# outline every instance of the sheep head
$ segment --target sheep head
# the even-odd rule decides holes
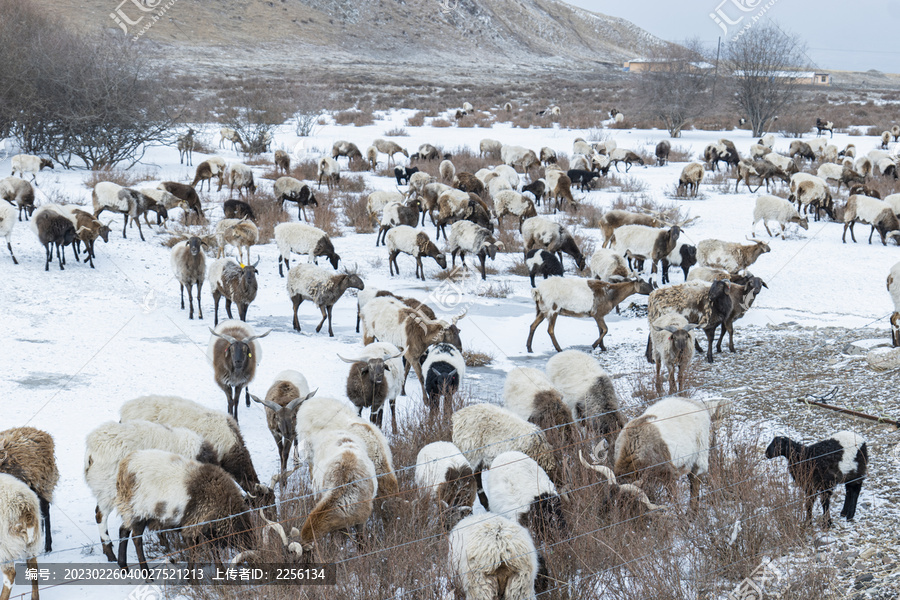
[[[252,394],[250,396],[252,400],[262,405],[274,413],[279,433],[287,440],[293,440],[295,436],[295,419],[296,411],[303,402],[312,397],[317,393],[317,389],[303,396],[297,397],[286,404],[282,406],[275,402],[266,399],[262,399]]]

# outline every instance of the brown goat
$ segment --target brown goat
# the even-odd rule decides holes
[[[53,499],[53,494],[59,478],[59,473],[55,459],[53,438],[46,432],[30,427],[19,427],[0,432],[0,473],[5,473],[13,476],[25,483],[39,498],[45,541],[44,549],[46,553],[52,551],[52,542],[50,518],[50,504]]]
[[[483,182],[471,173],[465,172],[461,172],[456,175],[451,185],[451,186],[462,191],[474,193],[479,195],[483,193],[485,189]]]
[[[268,335],[272,330],[257,335],[249,324],[232,321],[227,321],[214,329],[209,328],[212,335],[208,347],[207,354],[213,364],[215,381],[226,395],[229,415],[238,420],[238,403],[241,391],[245,389],[254,378],[257,365],[261,360],[261,347],[257,340]],[[245,402],[250,406],[250,395],[247,389]]]
[[[218,177],[218,187],[217,191],[221,191],[224,181],[224,166],[217,164],[215,166],[217,172],[213,173],[213,164],[208,161],[203,161],[196,167],[195,176],[191,186],[195,188],[200,182],[200,189],[202,192],[203,182],[207,182],[208,191],[211,191],[211,181],[213,177]]]
[[[287,462],[292,446],[294,447],[295,467],[299,462],[297,447],[298,442],[296,431],[296,412],[300,405],[315,394],[316,390],[310,392],[305,377],[297,371],[288,370],[279,374],[269,389],[263,400],[251,394],[251,399],[265,407],[267,425],[275,441],[279,453],[281,473],[285,473],[287,469]]]
[[[77,257],[79,250],[79,246],[82,241],[85,245],[85,257],[82,262],[89,262],[91,267],[94,268],[93,259],[95,255],[94,250],[94,243],[98,237],[102,238],[105,243],[108,243],[108,238],[110,231],[109,224],[103,224],[90,213],[79,209],[74,209],[72,214],[76,221],[76,229],[75,252]]]
[[[189,209],[193,210],[199,219],[202,213],[202,208],[198,193],[191,185],[175,182],[167,181],[159,184],[158,188],[166,191],[170,193],[186,203]]]
[[[286,152],[282,150],[276,150],[274,154],[275,171],[277,172],[282,171],[286,175],[290,173],[290,155]]]

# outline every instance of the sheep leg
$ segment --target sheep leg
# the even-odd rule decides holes
[[[554,347],[557,352],[562,352],[561,348],[558,343],[555,336],[555,324],[558,317],[558,313],[553,313],[555,314],[550,315],[548,321],[548,333],[550,337]]]
[[[8,248],[14,264],[18,264],[18,262],[16,258],[13,253],[13,251],[11,247],[11,242],[7,240],[7,246]]]
[[[320,310],[322,314],[322,318],[320,322],[317,326],[315,332],[319,333],[328,316],[327,309],[323,306],[319,306]],[[333,337],[333,335],[330,331],[330,336]]]
[[[126,232],[128,224],[128,216],[126,215],[124,219],[123,228],[123,239],[127,239]]]
[[[416,256],[416,279],[421,278],[422,281],[425,281],[424,271],[424,267],[422,261],[421,256]]]
[[[281,259],[279,262],[279,275],[284,278],[282,267],[289,270],[289,261],[288,257],[281,257],[283,261],[283,266]]]
[[[181,309],[183,310],[185,309],[184,294],[184,284],[180,282],[181,300]],[[192,310],[190,318],[192,318]]]
[[[52,540],[50,520],[50,502],[45,498],[39,495],[39,501],[45,536],[45,552],[50,552],[52,548]]]
[[[102,512],[98,504],[95,508],[95,519],[99,529],[102,547],[103,551],[109,562],[116,562],[116,557],[113,553],[112,546],[108,531],[108,514]]]
[[[849,227],[851,234],[851,238],[854,243],[856,243],[854,230],[855,220],[851,222]],[[818,217],[818,211],[817,209],[816,214]]]
[[[328,305],[327,310],[328,315],[329,335],[330,337],[334,337],[332,326],[332,313],[333,307]]]
[[[144,553],[143,542],[143,536],[145,531],[146,525],[144,522],[139,522],[134,524],[131,535],[134,542],[135,549],[137,556],[139,565],[142,570],[146,570],[147,568],[146,558]]]
[[[663,394],[663,390],[661,372],[661,361],[656,361],[655,387],[657,394],[661,396]],[[671,383],[670,385],[670,394],[671,392]]]
[[[675,365],[668,365],[668,376],[669,394],[672,395],[676,393],[680,390],[680,386],[676,386],[675,371]],[[680,382],[680,376],[679,378],[679,384]]]
[[[480,262],[480,266],[482,278],[483,281],[486,280],[486,253],[482,250],[478,255]]]
[[[874,233],[875,229],[874,225],[872,225],[870,230],[870,234],[868,240],[868,242],[871,246],[872,241],[872,237]]]
[[[286,470],[287,461],[290,450],[290,443],[285,449],[284,440],[279,436],[275,439],[280,459],[281,473],[284,473]]]
[[[62,245],[60,242],[56,242],[55,247],[56,245],[56,250],[57,258],[59,262],[60,269],[64,271],[64,263],[65,265],[64,257],[64,253],[62,250]]]
[[[535,331],[542,321],[546,318],[544,314],[538,309],[535,321],[531,325],[528,338],[526,344],[526,348],[528,353],[532,353],[532,342],[534,335]]]
[[[246,317],[249,306],[249,304],[241,303],[237,303],[238,312],[240,320],[246,322]]]
[[[411,361],[408,357],[404,356],[405,361],[403,378],[401,386],[401,395],[406,395],[405,386],[406,381],[411,367]],[[368,343],[364,338],[364,345],[370,344],[375,339],[370,337]]]
[[[597,340],[592,344],[592,348],[595,348],[599,346],[602,351],[606,351],[606,348],[603,342],[603,338],[604,338],[608,331],[608,327],[605,323],[603,316],[597,314],[594,318],[598,326],[599,336]]]
[[[130,536],[131,536],[131,530],[122,525],[119,529],[118,558],[117,562],[120,568],[127,571],[127,548]],[[137,538],[135,538],[135,547],[137,547]]]
[[[715,337],[716,326],[706,329],[705,332],[707,337],[708,345],[706,355],[707,353],[707,362],[713,363],[713,355],[712,350]]]
[[[11,587],[15,578],[15,568],[13,563],[8,563],[1,567],[0,568],[0,572],[3,575],[2,590],[0,590],[0,600],[8,600],[11,593]],[[37,580],[35,579],[32,584],[33,595],[37,593]],[[34,561],[34,567],[37,568],[36,559],[29,559],[29,565],[31,567],[30,561]]]
[[[858,498],[861,491],[862,483],[861,479],[845,484],[845,490],[846,494],[845,498],[845,502],[840,516],[844,517],[849,521],[854,519]]]
[[[225,300],[225,304],[226,312],[228,316],[229,319],[233,319],[232,311],[231,309],[232,301],[226,295]]]
[[[822,500],[823,514],[824,524],[826,528],[830,528],[832,525],[832,519],[830,515],[830,503],[832,492],[831,490],[827,490],[822,493]]]
[[[690,493],[691,497],[690,502],[690,506],[692,510],[697,510],[699,503],[699,496],[700,478],[694,473],[689,471],[688,476],[690,487]]]
[[[302,295],[297,295],[292,298],[293,306],[293,315],[294,313],[293,322],[293,327],[296,331],[300,331],[301,329],[298,318],[298,310],[299,306],[303,301]]]
[[[454,249],[451,253],[452,262],[451,264],[451,268],[455,270],[455,262],[457,255],[459,251],[458,249]]]
[[[221,294],[216,291],[213,292],[214,306],[214,326],[217,326],[218,322],[218,315],[219,303],[221,298]],[[199,292],[198,295],[199,297]]]

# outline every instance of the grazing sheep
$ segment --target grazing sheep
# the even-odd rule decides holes
[[[752,244],[743,245],[736,243],[712,239],[703,240],[697,244],[697,253],[698,263],[702,266],[721,268],[731,273],[736,273],[747,268],[757,260],[762,254],[770,252],[770,247],[764,242],[760,240],[752,240]]]
[[[183,201],[187,208],[193,211],[199,220],[203,212],[201,202],[197,191],[190,185],[177,182],[166,181],[160,183],[157,187],[157,189],[165,191],[173,195]],[[224,170],[224,163],[221,168]]]
[[[610,513],[610,509],[614,507],[619,510],[611,513],[617,517],[623,516],[621,510],[629,520],[636,520],[652,512],[665,509],[663,507],[652,503],[645,492],[638,485],[625,483],[619,484],[612,469],[602,464],[595,450],[589,454],[594,462],[588,462],[579,449],[579,460],[584,466],[601,474],[605,481],[603,487],[599,489],[599,494],[595,502],[600,505],[601,513]],[[608,447],[608,443],[603,440],[597,447]]]
[[[823,209],[830,218],[834,219],[834,206],[832,196],[824,179],[805,173],[795,173],[791,178],[789,201],[798,203],[798,212],[802,205],[805,214],[808,214],[810,206],[815,209],[815,221],[819,222],[819,210]]]
[[[32,182],[36,182],[36,174],[46,167],[52,169],[55,167],[50,159],[44,159],[34,155],[22,154],[17,154],[11,158],[11,176],[15,176],[17,171],[22,178],[27,173],[31,173],[32,177]]]
[[[805,497],[805,505],[808,521],[812,521],[812,510],[817,497],[821,496],[825,527],[831,527],[830,500],[835,487],[843,483],[846,491],[845,501],[840,515],[850,521],[854,518],[858,500],[867,471],[868,457],[867,444],[862,437],[852,431],[840,431],[823,441],[807,446],[782,436],[775,437],[767,448],[765,454],[768,460],[782,455],[788,459],[788,470],[792,478],[803,490]]]
[[[510,166],[519,171],[525,173],[534,168],[538,168],[541,164],[535,152],[529,149],[519,146],[515,146],[503,145],[500,150],[500,156],[503,164]]]
[[[772,151],[770,147],[760,144],[752,144],[750,147],[750,155],[751,159],[756,160],[763,159],[764,156]]]
[[[560,174],[556,179],[555,183],[550,188],[550,194],[555,202],[554,213],[559,209],[564,209],[567,201],[570,204],[573,210],[577,210],[578,205],[572,194],[571,190],[572,180],[568,174]],[[583,182],[586,178],[589,184],[592,177],[588,176],[581,176],[580,178]]]
[[[19,427],[0,432],[0,472],[17,478],[29,487],[38,497],[44,535],[44,552],[51,552],[52,542],[50,516],[50,506],[59,477],[54,451],[54,442],[49,433],[30,427]]]
[[[126,232],[130,217],[132,225],[136,222],[142,242],[145,241],[142,231],[139,217],[143,215],[149,210],[153,210],[160,215],[167,215],[165,208],[158,204],[152,199],[138,191],[120,186],[112,182],[100,182],[95,185],[92,194],[93,214],[96,219],[102,212],[108,211],[125,215],[123,226],[123,238],[127,238]]]
[[[232,150],[234,151],[238,145],[241,146],[241,151],[245,152],[245,144],[238,132],[231,128],[227,127],[220,127],[220,134],[219,147],[223,149],[225,140],[232,142]]]
[[[428,347],[421,359],[422,365],[422,370],[425,375],[426,400],[433,414],[439,408],[441,396],[444,398],[444,408],[446,414],[450,412],[452,396],[458,391],[461,381],[465,377],[466,369],[465,359],[460,350],[451,344],[444,342],[439,342]]]
[[[575,155],[570,162],[570,170],[588,171],[592,171],[592,164],[590,160],[587,156],[581,155]],[[599,173],[596,174],[599,176]]]
[[[893,125],[890,131],[893,138],[895,142],[899,140],[900,138],[900,125]]]
[[[202,304],[200,300],[203,281],[206,277],[206,258],[202,248],[205,244],[202,239],[196,236],[192,236],[173,245],[170,255],[170,261],[175,278],[179,281],[181,292],[181,309],[185,309],[184,298],[184,291],[187,287],[189,302],[189,319],[193,319],[194,311],[192,292],[192,287],[196,284],[199,318],[202,319]]]
[[[845,165],[840,165],[832,163],[823,163],[818,169],[816,174],[820,179],[837,181],[839,191],[842,184],[846,184],[849,190],[851,183],[865,185],[865,177],[853,170],[852,168]]]
[[[30,227],[46,250],[45,272],[49,270],[49,265],[52,260],[53,245],[55,247],[60,269],[64,271],[65,257],[65,246],[73,244],[77,236],[75,228],[69,217],[64,213],[62,208],[54,204],[46,204],[36,210],[30,223]]]
[[[418,167],[404,167],[396,166],[393,171],[398,185],[409,184],[410,177],[414,174],[419,172]]]
[[[686,278],[686,282],[693,281],[702,281],[710,283],[718,280],[731,281],[740,276],[735,274],[730,273],[724,269],[708,267],[697,267],[691,271],[690,275]]]
[[[856,146],[852,143],[848,143],[846,147],[838,153],[838,156],[841,157],[855,158],[857,153]]]
[[[400,153],[409,158],[407,150],[401,147],[396,143],[392,141],[388,141],[381,139],[377,139],[373,141],[373,145],[379,152],[388,155],[388,161],[389,167],[394,161],[394,155]]]
[[[226,200],[223,205],[223,211],[226,219],[236,219],[238,220],[247,219],[255,223],[256,221],[256,216],[250,204],[239,200]]]
[[[15,265],[19,263],[13,253],[11,245],[11,238],[13,229],[16,223],[16,208],[12,205],[0,201],[0,236],[5,237],[10,254]]]
[[[400,252],[414,257],[416,261],[416,278],[425,281],[424,268],[422,261],[422,256],[432,257],[442,269],[446,269],[447,265],[445,256],[430,239],[426,233],[409,226],[401,225],[390,230],[386,235],[386,243],[389,253],[389,264],[391,277],[396,269],[399,276],[399,267],[397,263],[397,258]]]
[[[856,222],[860,222],[871,225],[869,240],[871,245],[872,235],[877,229],[883,245],[887,246],[887,237],[894,237],[895,241],[900,245],[900,222],[889,205],[884,201],[866,196],[856,194],[850,196],[844,210],[844,229],[841,242],[846,242],[846,233],[849,228],[853,242],[856,243],[853,227]]]
[[[525,259],[525,264],[529,272],[531,287],[535,288],[535,276],[539,274],[546,280],[548,277],[555,276],[563,277],[564,271],[561,262],[554,254],[539,248],[535,248],[526,252]]]
[[[452,267],[455,267],[455,258],[459,253],[463,267],[467,268],[465,257],[467,252],[477,255],[479,259],[482,280],[486,280],[486,256],[495,261],[496,254],[503,246],[502,242],[498,241],[489,230],[468,221],[458,221],[452,224],[446,250],[452,254]]]
[[[157,188],[140,188],[137,191],[151,199],[166,209],[166,219],[168,219],[168,211],[176,208],[180,208],[186,211],[190,208],[185,201],[167,191]],[[157,211],[157,224],[162,224],[162,214]],[[147,214],[145,211],[144,215],[145,223],[150,226],[149,220],[147,218]]]
[[[690,270],[697,262],[697,246],[689,245],[681,239],[667,257],[663,258],[661,262],[662,284],[666,284],[670,282],[669,275],[669,270],[670,266],[674,266],[681,267],[685,280],[687,280]]]
[[[384,207],[382,214],[380,227],[376,239],[376,248],[381,243],[385,243],[385,237],[388,231],[392,228],[402,225],[414,227],[418,224],[419,210],[419,204],[418,199],[409,200],[409,204],[404,204],[397,202],[391,202]]]
[[[0,199],[18,207],[18,219],[22,221],[23,211],[26,222],[35,210],[34,201],[34,189],[31,184],[23,179],[16,177],[8,177],[0,181]]]
[[[378,224],[384,207],[391,203],[395,202],[401,204],[405,201],[404,194],[393,191],[374,191],[367,198],[367,212],[374,226]],[[424,222],[424,214],[423,216],[423,224]]]
[[[23,482],[11,475],[0,474],[0,571],[3,577],[2,589],[0,589],[0,598],[9,599],[16,572],[15,562],[24,560],[28,569],[38,570],[37,556],[40,552],[41,529],[39,500],[36,494]],[[32,582],[32,600],[39,600],[39,581],[36,577]]]
[[[299,465],[299,458],[297,450],[296,413],[302,403],[314,395],[316,391],[310,392],[307,380],[300,372],[293,370],[285,370],[280,373],[269,388],[263,400],[251,394],[251,399],[265,406],[267,425],[275,441],[278,450],[280,461],[280,473],[284,473],[287,468],[288,457],[293,445],[295,466]]]
[[[537,214],[534,203],[523,195],[513,190],[504,190],[493,196],[494,212],[498,222],[498,227],[502,227],[502,219],[504,216],[511,215],[518,217],[520,225],[526,219],[537,216]]]
[[[346,383],[346,394],[357,410],[357,415],[361,416],[363,408],[370,408],[370,421],[380,428],[383,424],[384,408],[386,404],[390,410],[395,433],[396,429],[395,402],[401,390],[401,380],[404,371],[400,357],[402,353],[393,343],[377,342],[365,346],[352,360],[338,355],[343,361],[351,364]]]
[[[340,169],[339,165],[333,158],[323,157],[318,160],[317,166],[318,186],[320,189],[324,178],[329,189],[338,184],[340,180]]]
[[[830,137],[833,138],[834,123],[830,121],[824,121],[820,118],[817,118],[816,121],[817,137],[822,135],[822,133],[826,131],[830,133]]]
[[[335,252],[333,244],[325,232],[315,227],[300,223],[281,223],[274,228],[274,236],[279,252],[279,273],[283,278],[282,261],[284,267],[290,269],[289,260],[291,253],[304,254],[308,255],[310,262],[317,264],[317,256],[326,256],[333,267],[336,271],[341,257]]]
[[[200,191],[202,191],[203,183],[207,182],[208,191],[211,191],[211,182],[213,177],[218,177],[218,191],[220,191],[224,182],[225,166],[225,161],[220,157],[213,157],[202,162],[196,167],[194,180],[193,180],[190,187],[196,187],[197,183],[200,183]]]
[[[677,192],[678,196],[690,194],[693,198],[698,195],[699,185],[705,174],[703,163],[694,162],[689,164],[684,167],[678,181]]]
[[[681,230],[678,226],[673,226],[669,229],[660,229],[639,225],[624,225],[616,230],[615,252],[626,257],[631,267],[631,259],[646,260],[651,261],[651,274],[656,274],[658,267],[658,262],[669,256],[676,246]]]
[[[252,171],[248,165],[238,162],[230,164],[228,168],[229,190],[229,197],[231,197],[236,187],[239,193],[239,197],[243,198],[245,189],[248,194],[255,194],[256,188]]]
[[[626,165],[626,173],[629,171],[634,162],[644,166],[644,160],[633,151],[622,148],[615,148],[609,155],[610,161],[618,173],[618,164],[623,161]]]
[[[578,420],[584,419],[584,424],[594,435],[605,436],[616,434],[624,426],[626,421],[619,408],[620,403],[610,377],[593,356],[575,350],[568,350],[552,356],[548,361],[545,368],[547,376],[555,388],[561,392],[563,400]]]
[[[768,228],[767,221],[777,221],[781,227],[782,233],[782,239],[786,239],[785,229],[787,224],[795,223],[805,230],[808,230],[808,221],[806,217],[801,218],[798,212],[792,203],[779,197],[768,195],[762,195],[757,197],[754,209],[751,235],[755,237],[755,226],[761,220],[768,234],[773,237],[772,231]]]
[[[523,222],[521,228],[526,252],[536,248],[541,248],[558,255],[561,261],[563,252],[567,253],[575,260],[578,270],[583,270],[585,266],[585,259],[571,233],[563,226],[547,219],[540,217],[532,217]]]
[[[347,157],[349,162],[355,159],[362,159],[362,155],[358,147],[354,144],[350,142],[341,140],[342,141],[336,141],[333,145],[331,159],[336,160],[340,157]]]
[[[298,264],[290,269],[287,278],[287,290],[293,304],[293,328],[297,331],[301,330],[297,314],[300,304],[305,300],[310,300],[319,308],[322,314],[322,319],[316,328],[316,333],[320,331],[327,317],[329,337],[334,337],[332,326],[332,314],[333,306],[349,288],[361,290],[365,287],[361,278],[355,273],[349,273],[331,274],[325,270],[310,264]]]
[[[480,156],[485,157],[490,156],[495,158],[499,158],[503,144],[499,141],[487,138],[480,140],[479,147]]]
[[[304,211],[307,206],[318,207],[317,199],[309,186],[292,177],[285,176],[277,179],[273,186],[273,191],[276,201],[280,202],[283,207],[285,201],[295,202],[298,206],[298,220],[302,217],[304,221],[309,221]]]
[[[459,172],[452,181],[451,186],[464,192],[470,192],[481,195],[485,190],[484,183],[473,174],[466,172]]]
[[[894,159],[887,157],[889,158],[882,158],[875,162],[875,173],[884,177],[890,177],[894,179],[898,179],[897,165],[894,161]]]
[[[738,164],[738,160],[729,150],[728,146],[723,143],[723,139],[718,142],[714,142],[707,145],[704,150],[703,155],[707,168],[713,171],[718,171],[718,162],[724,162],[729,166]]]
[[[663,391],[661,373],[661,369],[666,368],[668,375],[669,395],[676,394],[684,389],[685,370],[689,368],[694,355],[694,338],[690,331],[698,326],[690,323],[680,314],[667,314],[650,323],[651,331],[650,337],[653,361],[656,365],[655,385],[657,393],[662,395]],[[676,368],[678,372],[677,385],[675,375]]]
[[[873,162],[868,156],[859,156],[855,161],[853,167],[855,171],[856,171],[865,177],[872,175],[874,167]]]
[[[767,193],[769,190],[769,184],[771,180],[776,178],[781,180],[786,183],[790,183],[790,177],[780,169],[774,165],[764,160],[757,160],[752,162],[742,161],[738,165],[738,174],[736,180],[735,192],[737,192],[740,182],[743,180],[750,191],[754,193],[765,183]],[[750,176],[755,176],[759,178],[759,184],[755,190],[750,187]]]
[[[552,278],[542,281],[532,293],[536,306],[536,318],[530,327],[529,335],[526,344],[527,351],[531,354],[533,336],[539,324],[549,318],[548,333],[557,352],[562,352],[554,333],[556,320],[559,315],[577,317],[591,317],[595,319],[599,332],[599,338],[592,344],[592,348],[600,347],[603,351],[607,350],[603,341],[608,329],[603,318],[617,305],[633,294],[649,295],[653,289],[650,283],[638,279],[612,284],[595,280]]]
[[[456,170],[454,165],[451,161],[447,160],[443,160],[440,164],[439,171],[442,181],[448,183],[453,181],[456,175]]]
[[[661,140],[657,145],[655,149],[655,155],[657,159],[657,166],[664,166],[668,162],[668,158],[671,150],[671,144],[666,140]]]
[[[94,268],[93,259],[95,257],[94,246],[95,242],[98,238],[102,238],[105,243],[108,243],[108,238],[110,231],[109,225],[102,223],[89,212],[81,210],[73,205],[61,206],[76,228],[76,238],[74,244],[75,254],[77,260],[81,243],[84,242],[85,246],[85,257],[82,262],[89,262],[91,267]]]
[[[548,195],[549,190],[544,179],[537,179],[531,183],[522,187],[522,194],[528,192],[533,195],[535,204],[540,205],[542,199]]]
[[[616,440],[615,447],[614,474],[630,480],[651,478],[660,480],[665,483],[671,497],[675,498],[674,487],[677,479],[686,474],[690,483],[691,507],[695,510],[699,503],[699,477],[708,471],[711,419],[708,407],[702,403],[683,398],[669,397],[661,400],[651,406],[640,416],[628,422]]]
[[[592,277],[610,283],[617,283],[633,277],[638,276],[631,269],[623,256],[611,250],[600,248],[595,251],[590,260],[590,269]],[[619,307],[616,305],[616,311],[619,315]]]
[[[547,475],[535,461],[520,451],[508,451],[497,456],[491,463],[485,488],[491,512],[514,520],[529,530],[534,538],[543,541],[550,537],[565,533],[567,525],[562,509],[562,503],[556,487]]]
[[[406,297],[398,296],[386,290],[381,290],[369,288],[361,291],[357,295],[357,302],[358,306],[357,315],[356,333],[360,333],[360,324],[362,309],[368,302],[377,297],[391,297],[405,304],[415,311],[417,311],[429,319],[435,320],[436,316],[433,310],[426,304],[412,298]]]
[[[537,425],[545,434],[551,445],[556,448],[561,448],[574,442],[576,438],[571,408],[563,400],[562,394],[542,371],[533,368],[517,367],[507,373],[503,393],[504,406],[519,417]]]
[[[290,166],[291,160],[289,154],[283,150],[275,150],[274,157],[275,172],[277,173],[280,171],[287,175],[290,171]]]
[[[450,509],[459,513],[470,512],[477,496],[476,484],[471,465],[459,449],[452,442],[439,441],[425,445],[417,454],[415,470],[415,484],[420,493],[436,500],[442,509]]]
[[[369,146],[366,151],[366,161],[368,165],[369,170],[374,171],[377,166],[377,162],[378,150],[373,146]]]
[[[268,335],[272,330],[259,334],[248,324],[228,319],[214,329],[210,328],[211,336],[207,351],[207,356],[213,365],[215,381],[227,396],[228,412],[237,421],[238,403],[241,391],[248,386],[255,376],[256,369],[262,358],[261,345],[257,340]],[[245,400],[248,407],[250,404],[250,394],[248,389]],[[216,266],[215,262],[210,270],[211,274]]]
[[[446,225],[461,220],[469,221],[493,232],[493,226],[490,211],[484,201],[476,194],[451,189],[441,194],[438,200],[438,218],[435,223],[436,229],[436,239],[440,239],[442,232],[446,240]]]
[[[809,144],[799,140],[795,140],[790,143],[788,156],[792,159],[799,157],[811,161],[815,161],[816,157],[815,153]]]
[[[797,164],[790,158],[774,152],[771,152],[763,156],[763,160],[772,164],[779,168],[786,174],[791,175],[798,172]]]
[[[895,347],[900,347],[900,263],[897,263],[890,268],[887,280],[887,289],[892,299],[895,309],[890,319],[892,334],[892,345]]]
[[[221,258],[224,254],[226,245],[230,245],[236,247],[239,253],[239,260],[243,261],[243,252],[246,248],[247,256],[247,263],[250,259],[249,248],[257,243],[259,239],[259,230],[253,222],[243,219],[223,219],[217,223],[215,234],[218,247],[217,257]]]
[[[654,227],[659,228],[664,226],[663,222],[658,218],[650,215],[615,209],[607,212],[599,219],[599,226],[604,237],[604,241],[601,247],[606,248],[615,241],[614,231],[618,228],[625,225],[642,225],[648,227]]]
[[[258,285],[256,276],[258,272],[256,266],[259,262],[259,258],[253,265],[238,264],[233,258],[223,258],[215,261],[209,268],[208,279],[214,303],[214,325],[218,325],[218,309],[220,300],[224,295],[226,311],[229,319],[233,319],[231,308],[232,302],[237,305],[240,320],[245,322],[249,305],[255,300],[258,289]]]
[[[555,164],[557,161],[557,156],[556,152],[552,149],[548,147],[542,147],[540,151],[539,159],[542,164]]]

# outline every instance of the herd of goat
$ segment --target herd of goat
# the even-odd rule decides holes
[[[536,212],[543,201],[560,210],[579,210],[572,188],[590,189],[613,168],[645,163],[641,156],[610,141],[591,143],[578,138],[567,172],[557,167],[557,153],[482,140],[478,150],[502,163],[473,173],[457,172],[450,156],[425,143],[412,155],[395,143],[378,139],[363,154],[353,142],[339,142],[317,162],[318,185],[340,186],[340,158],[364,161],[374,170],[380,156],[406,155],[411,165],[394,168],[399,190],[370,193],[366,206],[394,276],[401,253],[416,259],[416,277],[425,280],[424,257],[445,269],[469,253],[479,258],[481,279],[487,278],[485,262],[505,250],[494,231],[506,216],[518,219],[536,312],[525,346],[531,353],[534,333],[546,319],[555,354],[543,370],[517,367],[507,374],[502,405],[472,404],[452,413],[452,439],[424,445],[414,466],[416,489],[434,501],[435,511],[452,511],[448,559],[460,592],[470,599],[526,599],[550,585],[540,560],[547,535],[567,529],[560,493],[571,468],[562,450],[580,447],[584,439],[600,440],[588,458],[578,451],[579,463],[602,476],[609,500],[639,514],[665,509],[638,481],[652,476],[666,485],[672,498],[678,478],[689,478],[691,506],[698,509],[700,478],[708,469],[711,427],[727,414],[727,404],[672,396],[661,399],[629,422],[622,414],[612,380],[590,354],[561,348],[554,331],[558,316],[595,319],[599,335],[591,346],[605,351],[606,316],[633,294],[649,295],[646,359],[656,365],[657,392],[684,393],[685,372],[695,355],[697,329],[707,337],[706,359],[712,363],[715,335],[719,352],[726,332],[732,353],[734,326],[767,284],[746,269],[771,248],[762,239],[743,244],[711,239],[688,245],[680,234],[689,223],[669,223],[661,215],[610,209],[599,219],[603,245],[586,258],[568,228]],[[246,322],[260,282],[249,252],[260,238],[251,205],[229,198],[213,235],[178,234],[170,255],[173,274],[188,296],[189,316],[203,318],[200,290],[206,280],[213,298],[214,318],[208,350],[215,381],[227,397],[227,414],[179,397],[146,396],[124,403],[119,421],[101,424],[87,436],[84,476],[97,501],[96,516],[105,557],[126,569],[129,538],[144,568],[143,531],[178,527],[189,548],[213,541],[238,551],[235,561],[253,560],[252,519],[263,519],[295,560],[307,560],[329,533],[390,516],[391,504],[401,493],[382,416],[390,410],[392,432],[398,432],[395,404],[412,369],[429,411],[448,410],[467,373],[458,324],[464,313],[445,321],[423,302],[368,287],[357,271],[337,271],[341,260],[327,233],[303,221],[318,205],[313,186],[290,176],[290,155],[276,149],[275,201],[298,204],[298,220],[274,227],[279,269],[293,306],[293,328],[299,331],[298,309],[306,299],[318,307],[332,337],[332,308],[350,287],[356,289],[363,348],[343,361],[351,364],[344,399],[318,397],[301,372],[280,372],[262,399],[250,393],[266,334]],[[791,186],[789,200],[767,194],[757,197],[752,225],[778,223],[782,237],[789,223],[807,229],[809,212],[836,218],[833,184],[850,189],[843,213],[844,235],[857,221],[900,243],[900,194],[881,198],[866,182],[873,177],[898,177],[895,157],[880,149],[858,157],[852,143],[841,151],[819,138],[792,142],[787,156],[774,152],[774,136],[766,135],[742,158],[728,139],[708,145],[701,161],[685,166],[677,184],[679,194],[696,195],[705,174],[724,163],[749,190],[780,179]],[[14,224],[25,218],[45,249],[47,270],[55,249],[61,270],[70,244],[78,261],[81,242],[92,269],[97,237],[107,241],[111,225],[98,220],[103,211],[124,214],[123,238],[129,226],[154,213],[159,226],[175,208],[200,215],[202,183],[225,183],[242,198],[257,191],[252,169],[211,156],[197,166],[193,183],[162,182],[155,188],[133,189],[102,181],[93,188],[93,211],[75,205],[35,204],[32,183],[12,175],[0,183],[0,230],[16,263],[10,240]],[[3,600],[11,593],[13,562],[51,551],[50,506],[58,477],[52,436],[35,428],[19,427],[0,432],[0,562],[4,575]],[[868,461],[868,446],[859,435],[844,430],[810,446],[776,436],[764,456],[786,456],[790,473],[804,491],[807,516],[820,496],[826,525],[830,524],[829,498],[837,485],[846,484],[843,517],[853,520]],[[279,455],[280,471],[267,486],[257,475],[237,422],[242,392],[246,405],[261,403]],[[299,529],[287,533],[278,521],[275,489],[305,462],[318,501]],[[900,346],[900,262],[892,268],[886,285],[897,309],[891,318],[893,346]],[[35,156],[14,156],[13,173],[35,175],[53,163]],[[113,510],[122,517],[117,555],[106,521]],[[191,163],[193,129],[177,143],[182,160]],[[590,277],[564,277],[563,253]],[[440,160],[439,178],[418,170],[416,163]],[[656,147],[657,165],[666,164],[671,147],[665,140]],[[222,128],[221,141],[244,146],[236,131]],[[824,159],[815,175],[801,171],[802,161]],[[670,284],[672,266],[681,268],[685,283]],[[290,265],[291,254],[308,255],[308,263]],[[219,322],[218,309],[222,297],[229,320]],[[435,228],[434,240],[423,228],[428,215]],[[224,256],[227,245],[237,249],[238,260]],[[491,512],[471,514],[476,501]],[[335,272],[316,265],[325,256]],[[818,120],[820,134],[834,126]],[[900,136],[900,126],[882,141]],[[218,257],[207,267],[207,252]]]

